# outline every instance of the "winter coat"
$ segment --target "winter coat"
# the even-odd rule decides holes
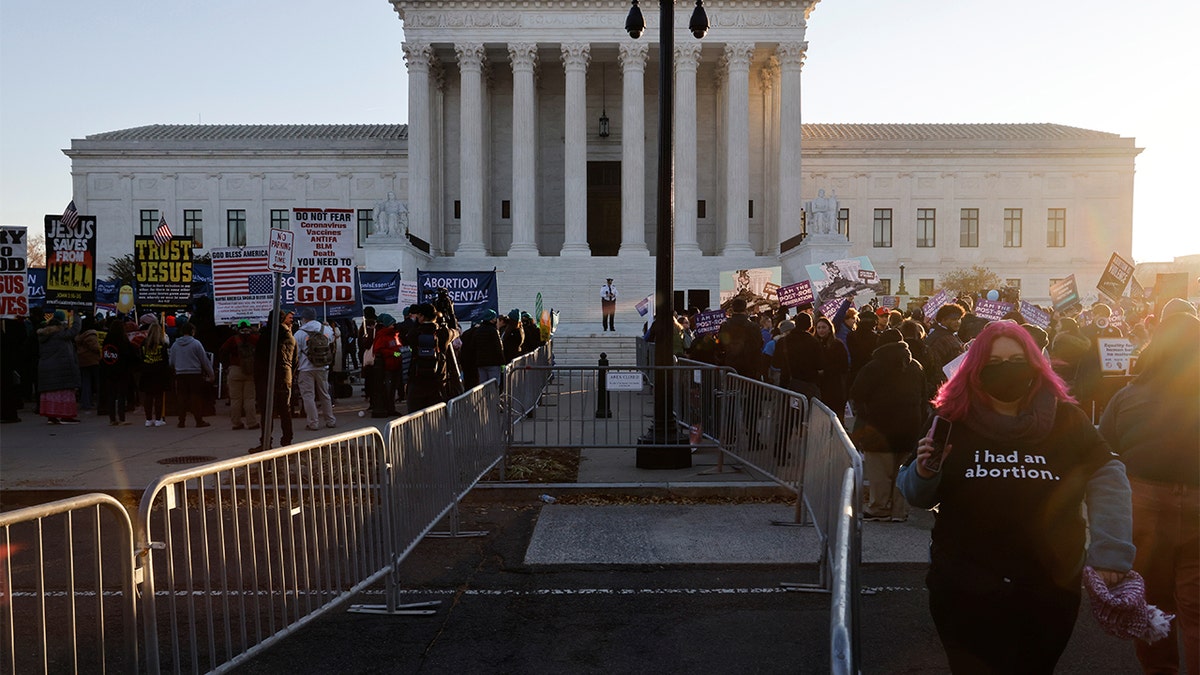
[[[856,420],[856,436],[865,436],[859,432],[864,428],[873,429],[884,437],[907,436],[915,440],[920,436],[922,422],[926,417],[925,379],[922,367],[912,356],[908,345],[903,342],[894,342],[880,346],[875,350],[871,361],[862,368],[850,389],[850,398],[854,408]],[[862,451],[889,451],[889,446],[877,442],[859,443],[855,440]]]
[[[525,339],[523,327],[517,322],[509,321],[501,337],[506,363],[521,355]]]
[[[277,356],[274,387],[276,392],[286,392],[290,394],[297,357],[297,345],[294,337],[287,327],[280,325],[277,346]],[[271,325],[265,325],[260,331],[255,354],[255,380],[256,392],[266,392],[272,347],[271,342]]]
[[[500,334],[495,321],[481,322],[472,330],[467,347],[470,350],[475,367],[487,367],[500,366],[506,363],[504,346],[501,340]]]
[[[97,366],[100,362],[101,354],[99,337],[96,329],[89,329],[79,334],[75,339],[76,350],[79,367],[83,368]]]
[[[110,382],[114,381],[131,382],[133,373],[141,364],[141,351],[126,339],[117,339],[111,331],[101,347],[100,373],[101,377]]]
[[[873,328],[861,323],[857,328],[849,333],[845,339],[850,360],[850,368],[848,381],[852,384],[857,374],[865,365],[871,361],[873,352],[878,345],[878,337]]]
[[[928,355],[928,360],[925,375],[934,392],[944,382],[948,379],[943,371],[944,366],[952,361],[964,352],[964,345],[957,335],[939,323],[925,339],[925,345]]]
[[[822,354],[822,348],[816,337],[807,332],[796,329],[777,341],[773,367],[780,369],[783,386],[806,396],[819,395],[819,373]]]
[[[764,373],[762,350],[764,346],[760,329],[743,314],[733,314],[722,324],[717,339],[723,365],[732,367],[739,375],[758,380]]]
[[[212,379],[214,375],[209,359],[202,344],[192,336],[183,334],[172,346],[169,353],[169,362],[176,375],[202,374],[208,379]]]
[[[81,380],[75,346],[75,339],[80,329],[80,320],[78,316],[72,325],[68,326],[54,322],[37,330],[38,346],[38,391],[45,392],[76,389],[80,386]]]
[[[847,350],[844,344],[831,335],[828,339],[822,341],[818,337],[817,341],[820,346],[820,367],[817,383],[821,391],[819,398],[840,418],[844,410],[847,398],[846,376],[849,369],[849,360]]]

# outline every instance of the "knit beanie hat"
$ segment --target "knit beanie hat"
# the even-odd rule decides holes
[[[1165,637],[1168,633],[1173,615],[1166,614],[1154,606],[1146,604],[1144,579],[1136,572],[1130,571],[1122,581],[1110,589],[1093,567],[1087,566],[1083,572],[1083,581],[1089,595],[1091,608],[1098,623],[1109,635],[1122,639],[1138,639],[1150,644]]]

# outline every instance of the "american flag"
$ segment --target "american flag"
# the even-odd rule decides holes
[[[214,295],[222,297],[244,295],[271,295],[274,291],[274,283],[273,274],[267,268],[268,259],[265,250],[262,255],[249,255],[236,259],[214,259],[212,268],[214,289]]]
[[[160,247],[165,245],[171,241],[173,234],[168,224],[165,220],[165,217],[160,217],[160,221],[153,235],[154,242]]]
[[[74,201],[72,199],[67,206],[60,220],[60,224],[65,228],[72,228],[77,225],[79,217]]]

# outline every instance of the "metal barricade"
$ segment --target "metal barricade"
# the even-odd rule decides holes
[[[542,389],[539,393],[543,407],[535,417],[529,415],[511,428],[509,446],[561,448],[629,448],[644,444],[640,440],[655,417],[654,373],[663,371],[670,380],[672,396],[663,403],[670,407],[668,418],[675,420],[678,442],[666,446],[691,446],[687,433],[697,423],[707,430],[709,443],[718,444],[713,431],[719,427],[718,406],[714,400],[718,389],[709,385],[719,382],[726,371],[715,366],[693,362],[687,365],[641,368],[632,367],[566,366],[559,367],[531,366],[517,371],[528,382],[547,382],[552,378],[555,386]]]
[[[797,493],[797,522],[802,521],[803,483],[805,458],[804,437],[810,403],[804,396],[793,391],[733,374],[726,377],[721,399],[729,412],[723,416],[720,437],[727,452],[746,464],[769,476],[781,485]]]
[[[511,422],[515,422],[527,416],[533,416],[552,372],[550,368],[553,363],[551,342],[534,351],[520,356],[510,362],[503,370],[504,385],[502,401],[509,414]]]
[[[860,486],[854,468],[847,468],[843,473],[841,488],[841,508],[838,514],[832,564],[830,653],[831,657],[830,672],[839,675],[855,675],[859,672],[860,648],[858,625],[860,591],[859,568],[861,557],[861,531],[858,510]]]
[[[304,443],[163,475],[145,490],[139,511],[137,552],[142,570],[146,670],[225,672],[276,643],[382,578],[392,565],[386,504],[388,449],[377,429],[366,428]]]
[[[0,513],[0,618],[4,672],[138,672],[137,613],[133,558],[133,529],[128,512],[118,500],[103,494],[89,494],[26,508]]]

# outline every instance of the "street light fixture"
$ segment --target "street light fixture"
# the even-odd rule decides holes
[[[673,187],[674,33],[674,0],[660,0],[659,69],[659,109],[656,262],[655,336],[654,379],[654,416],[650,429],[640,438],[636,456],[636,467],[650,469],[691,468],[691,452],[686,440],[680,436],[673,410],[673,380],[671,371],[662,369],[674,362],[673,307]],[[633,0],[624,28],[631,38],[638,39],[645,32],[646,24],[637,0]],[[697,1],[689,25],[689,31],[698,39],[705,36],[710,25],[701,0]]]

